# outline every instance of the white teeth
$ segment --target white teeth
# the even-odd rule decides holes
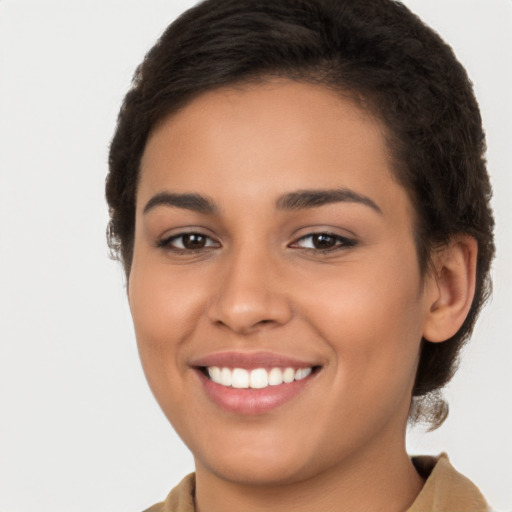
[[[259,368],[251,370],[240,368],[232,368],[208,367],[207,370],[209,376],[212,381],[223,386],[241,389],[262,389],[271,386],[280,385],[284,383],[290,383],[296,380],[302,380],[312,373],[312,367],[295,369],[291,367],[283,368],[274,367],[269,371],[263,368]]]
[[[293,368],[286,368],[283,373],[283,381],[286,383],[290,383],[294,381],[295,376],[295,372]]]
[[[259,389],[268,387],[269,383],[269,377],[268,373],[265,369],[261,368],[259,369],[255,369],[250,372],[250,387],[254,389]]]
[[[208,373],[212,381],[219,383],[221,382],[221,369],[218,367],[212,367],[208,368]]]
[[[295,373],[295,380],[301,380],[308,376],[310,373],[311,375],[312,368],[299,368]]]
[[[249,387],[249,373],[246,369],[236,368],[232,370],[232,384],[231,382],[232,387],[237,388],[243,389]]]
[[[272,368],[269,373],[268,378],[268,383],[273,386],[275,385],[279,385],[283,383],[283,373],[281,369],[279,368]]]
[[[218,383],[224,386],[231,386],[232,384],[232,374],[230,369],[228,368],[222,368],[220,378],[220,382]]]

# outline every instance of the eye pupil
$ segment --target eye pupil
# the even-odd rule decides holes
[[[336,240],[333,236],[326,234],[318,234],[313,236],[313,245],[318,249],[326,249],[331,248],[336,244]]]
[[[206,237],[202,235],[193,233],[189,234],[183,236],[183,246],[187,249],[198,249],[203,248],[206,244]]]

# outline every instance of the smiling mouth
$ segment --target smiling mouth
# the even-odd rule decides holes
[[[247,353],[237,352],[224,352],[208,355],[192,362],[191,367],[200,378],[199,380],[206,395],[213,403],[228,412],[246,416],[255,416],[265,414],[275,410],[289,402],[293,402],[295,397],[302,395],[316,379],[316,375],[321,372],[323,366],[291,357],[270,352]]]
[[[262,389],[274,386],[278,386],[290,384],[296,381],[300,381],[319,370],[321,366],[316,366],[296,368],[290,367],[256,368],[252,369],[223,367],[215,366],[210,366],[206,367],[200,367],[201,372],[211,381],[222,386],[227,388],[244,389]]]

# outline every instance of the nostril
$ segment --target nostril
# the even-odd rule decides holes
[[[217,326],[230,329],[242,333],[250,333],[256,331],[260,328],[272,327],[272,326],[281,324],[278,320],[264,318],[260,320],[256,319],[249,314],[238,314],[231,316],[226,315],[222,318],[213,319],[213,323]]]

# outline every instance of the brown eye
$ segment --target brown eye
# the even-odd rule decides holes
[[[205,236],[198,234],[193,233],[191,234],[187,234],[182,236],[182,244],[184,248],[189,250],[200,249],[206,246],[207,240]]]
[[[207,249],[220,247],[220,244],[208,236],[200,233],[191,232],[189,233],[183,233],[161,240],[157,245],[162,248],[177,251],[199,251],[203,249]]]
[[[321,232],[317,233],[312,233],[300,238],[291,246],[293,246],[309,250],[326,251],[334,251],[340,249],[347,249],[353,247],[357,244],[357,240],[350,239],[339,235],[326,232]]]
[[[312,242],[313,246],[317,249],[330,249],[334,247],[339,242],[334,236],[327,234],[321,233],[323,234],[317,234],[312,236]]]

